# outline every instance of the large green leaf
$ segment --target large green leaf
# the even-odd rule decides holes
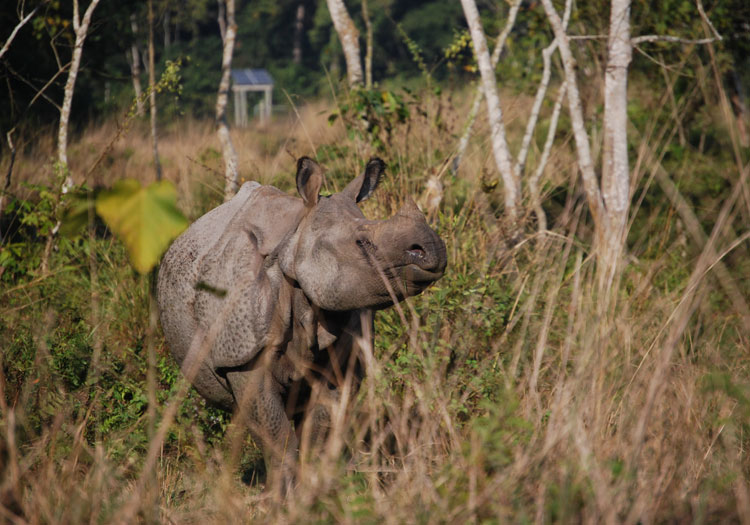
[[[126,246],[132,263],[136,270],[141,273],[147,273],[155,266],[172,241],[187,227],[188,222],[176,206],[176,189],[170,181],[155,182],[143,188],[138,181],[126,179],[116,183],[112,189],[101,193],[96,200],[96,210],[112,231],[122,239]]]

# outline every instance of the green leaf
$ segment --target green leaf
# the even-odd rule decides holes
[[[139,273],[147,273],[155,266],[172,241],[187,227],[188,222],[176,206],[176,189],[170,181],[155,182],[143,188],[138,181],[127,179],[116,183],[112,189],[101,193],[96,199],[96,210],[112,231],[122,239],[128,251],[132,264]]]
[[[94,206],[94,200],[84,192],[79,192],[69,196],[69,203],[66,211],[62,219],[60,230],[61,234],[68,237],[72,237],[79,233],[89,221],[89,209]]]

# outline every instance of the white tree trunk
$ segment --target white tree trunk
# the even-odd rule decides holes
[[[226,116],[226,109],[230,86],[231,66],[237,27],[235,20],[235,0],[219,0],[220,4],[225,3],[225,13],[226,19],[223,25],[225,29],[223,42],[222,73],[217,97],[216,110],[217,132],[222,148],[225,167],[225,200],[229,200],[238,190],[238,180],[237,155],[232,142]]]
[[[474,0],[461,0],[466,19],[469,27],[480,71],[482,82],[482,86],[487,104],[488,115],[491,131],[492,149],[496,164],[504,183],[504,198],[505,210],[512,224],[516,225],[518,220],[521,194],[520,180],[514,170],[512,158],[509,151],[505,131],[499,97],[497,92],[496,79],[476,5]]]
[[[372,86],[372,69],[373,47],[373,31],[369,13],[368,3],[367,0],[361,0],[362,15],[366,30],[366,41],[365,64],[365,85],[369,90]]]
[[[461,160],[467,147],[480,106],[483,96],[483,92],[480,85],[476,92],[474,100],[472,104],[464,131],[460,139],[451,169],[455,175],[458,171]],[[509,11],[508,17],[505,27],[498,37],[491,58],[491,63],[493,70],[498,62],[506,40],[514,25],[522,0],[515,0]]]
[[[347,68],[347,76],[350,87],[362,84],[363,79],[363,75],[360,56],[359,33],[347,11],[345,6],[342,0],[326,0],[331,17],[335,28],[338,34],[344,54]]]
[[[581,103],[576,76],[576,64],[570,48],[569,41],[561,20],[553,6],[551,0],[541,0],[556,38],[563,61],[563,65],[566,82],[566,91],[570,116],[577,152],[578,162],[589,207],[597,227],[601,221],[603,210],[601,195],[594,167],[589,138],[585,128]]]
[[[624,247],[629,206],[629,171],[627,147],[627,74],[632,52],[632,45],[630,37],[630,0],[612,0],[611,5],[607,65],[605,69],[605,104],[603,121],[604,135],[602,178],[600,186],[595,173],[588,135],[585,128],[577,84],[575,63],[563,25],[550,0],[541,0],[556,37],[563,60],[570,113],[585,192],[595,224],[595,245],[597,256],[598,283],[604,298],[610,297],[608,292],[617,273]]]
[[[140,78],[141,71],[140,66],[140,52],[137,44],[138,28],[137,22],[135,14],[131,14],[130,19],[133,36],[133,41],[131,45],[130,56],[130,61],[131,73],[135,95],[136,103],[136,112],[137,116],[141,117],[145,115],[145,109]]]
[[[153,0],[148,0],[149,41],[148,45],[149,91],[150,120],[152,141],[152,147],[157,181],[162,179],[162,173],[158,150],[157,123],[156,89],[155,72],[154,25]]]
[[[293,62],[296,64],[301,64],[302,60],[302,39],[304,28],[305,7],[304,3],[300,3],[297,7],[295,19],[295,27],[293,45]]]
[[[68,127],[76,79],[79,70],[83,47],[93,13],[100,0],[92,0],[84,14],[83,19],[80,20],[78,0],[74,0],[73,5],[74,9],[73,22],[75,37],[75,43],[64,92],[63,104],[60,113],[60,119],[58,133],[58,161],[61,168],[66,171],[66,177],[62,187],[62,192],[67,193],[74,183],[67,169],[68,165],[67,150],[67,143]]]
[[[630,198],[630,183],[627,141],[627,76],[632,54],[630,38],[630,0],[612,0],[611,5],[607,66],[605,70],[603,132],[602,197],[607,216],[599,238],[599,262],[601,279],[600,284],[606,288],[611,284],[618,267],[625,241],[626,227]]]

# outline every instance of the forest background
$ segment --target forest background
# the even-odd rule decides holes
[[[229,416],[207,406],[186,384],[165,348],[149,292],[152,267],[169,238],[145,250],[127,239],[133,231],[149,239],[166,222],[178,230],[224,200],[224,147],[216,131],[216,104],[222,69],[224,2],[153,0],[150,18],[147,2],[102,0],[91,14],[71,107],[68,161],[60,163],[58,130],[80,13],[68,1],[3,1],[0,10],[0,87],[0,172],[3,188],[0,222],[0,513],[7,522],[80,522],[331,521],[344,522],[525,521],[548,522],[750,521],[750,309],[750,183],[750,5],[742,0],[631,2],[632,57],[627,74],[626,135],[629,189],[625,236],[612,274],[602,281],[601,226],[581,159],[574,107],[564,102],[571,77],[557,48],[547,2],[476,2],[490,50],[504,42],[494,70],[508,148],[516,154],[520,191],[518,219],[508,218],[507,184],[495,154],[495,132],[483,102],[475,123],[471,104],[482,91],[474,38],[460,1],[347,1],[364,57],[371,33],[371,83],[356,87],[347,82],[347,64],[326,1],[238,1],[233,68],[266,68],[275,79],[273,120],[238,129],[229,120],[240,180],[258,180],[292,192],[294,159],[309,154],[327,167],[328,192],[343,187],[371,155],[383,156],[389,167],[378,196],[364,205],[367,216],[386,218],[412,194],[449,247],[449,271],[430,291],[376,317],[375,363],[339,432],[343,441],[315,461],[303,462],[294,496],[282,502],[264,491],[258,451],[250,437],[234,432]],[[584,127],[599,182],[606,177],[606,82],[612,1],[553,3],[566,12]],[[143,199],[141,212],[115,213],[102,202],[124,188]],[[153,31],[154,80],[148,81],[149,28]],[[147,115],[152,92],[159,110],[152,129]],[[140,100],[135,95],[134,75],[143,86]],[[126,214],[132,229],[115,225]],[[153,186],[159,168],[166,185]]]

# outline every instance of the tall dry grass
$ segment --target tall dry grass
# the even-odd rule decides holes
[[[446,164],[461,130],[466,95],[459,93],[425,101],[425,114],[398,128],[385,154],[392,166],[378,196],[365,204],[365,214],[381,218],[393,213],[407,195],[419,196],[431,175],[439,178],[446,189],[440,212],[432,220],[449,248],[448,274],[424,295],[378,315],[368,377],[357,395],[344,397],[326,448],[315,456],[302,449],[296,488],[286,499],[240,480],[257,454],[249,437],[231,428],[215,443],[180,411],[191,391],[184,382],[161,394],[156,435],[123,454],[118,446],[143,425],[143,418],[109,433],[98,432],[93,423],[106,395],[95,382],[67,393],[51,369],[47,335],[66,317],[59,304],[38,294],[39,282],[31,281],[6,290],[4,345],[22,336],[23,320],[33,319],[34,370],[12,386],[1,374],[0,511],[5,521],[19,523],[150,522],[182,523],[235,522],[447,523],[478,522],[750,522],[747,449],[750,424],[748,357],[750,329],[711,277],[719,256],[734,270],[733,253],[747,253],[747,225],[737,220],[748,213],[747,166],[734,166],[732,198],[719,204],[707,247],[697,249],[686,241],[669,203],[636,209],[631,237],[638,239],[613,293],[612,311],[598,308],[588,220],[583,197],[573,179],[576,162],[565,136],[554,150],[547,174],[545,201],[551,231],[530,234],[516,246],[506,244],[500,212],[485,121],[480,123],[458,177],[451,176]],[[338,188],[373,151],[365,141],[349,138],[340,124],[327,125],[328,106],[320,103],[267,127],[232,131],[243,177],[292,188],[293,156],[317,153],[328,167],[330,190]],[[160,146],[165,177],[178,184],[181,206],[194,218],[221,199],[220,156],[211,124],[187,120],[164,129]],[[93,327],[109,355],[144,341],[148,310],[145,282],[124,271],[113,240],[99,246],[101,320]],[[86,183],[103,186],[125,176],[149,181],[153,173],[145,129],[134,128]],[[97,159],[116,131],[111,123],[85,130],[71,149],[71,169],[78,176]],[[49,152],[40,150],[17,165],[16,180],[43,181]],[[520,141],[526,98],[506,96],[511,143]],[[735,274],[737,288],[747,298],[747,280]],[[168,354],[158,333],[155,340],[159,356]],[[643,138],[660,151],[671,144]],[[44,415],[32,421],[29,406]],[[104,356],[102,367],[116,359]],[[444,124],[434,125],[438,111]]]

